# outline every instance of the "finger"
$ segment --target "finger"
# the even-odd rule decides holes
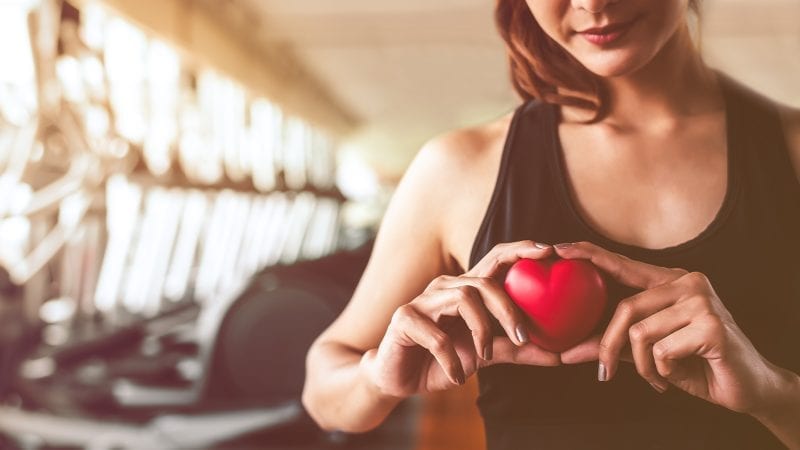
[[[561,353],[560,356],[562,364],[576,364],[595,361],[599,361],[601,335],[595,335],[573,347]],[[634,361],[630,348],[626,346],[620,354],[620,360],[627,362],[633,363]]]
[[[660,375],[669,380],[680,381],[680,375],[677,371],[679,361],[694,356],[710,359],[720,356],[721,346],[725,325],[718,317],[710,315],[694,320],[691,324],[676,331],[653,344],[653,353],[657,369]]]
[[[484,306],[498,321],[510,339],[521,345],[529,342],[528,323],[523,313],[513,302],[498,282],[490,278],[480,278],[463,276],[443,282],[442,286],[447,286],[451,288],[456,288],[464,286],[470,286],[477,290]]]
[[[601,370],[605,369],[607,381],[611,379],[616,372],[620,355],[623,348],[629,344],[629,330],[633,324],[642,320],[670,306],[676,302],[679,295],[674,284],[666,284],[642,292],[619,302],[602,338],[600,344],[599,359],[602,365]]]
[[[453,279],[452,288],[435,290],[431,292],[420,302],[414,302],[415,309],[437,323],[442,316],[461,317],[472,334],[476,354],[485,359],[492,359],[492,332],[491,323],[480,292],[475,287],[465,283],[454,283],[458,279]]]
[[[560,257],[567,259],[588,259],[596,266],[608,274],[617,281],[628,286],[643,289],[649,289],[672,281],[687,273],[685,270],[660,267],[631,259],[619,254],[611,252],[589,242],[580,242],[568,244],[557,244],[554,249]]]
[[[464,274],[471,277],[494,277],[504,267],[508,266],[523,258],[540,259],[549,256],[552,252],[552,247],[547,244],[539,243],[529,240],[510,243],[498,244],[491,250],[471,269]]]
[[[493,343],[494,351],[494,358],[490,361],[479,361],[479,367],[485,367],[502,363],[518,364],[542,366],[556,366],[560,365],[560,359],[558,354],[543,349],[531,343],[519,346],[504,336],[494,337]]]
[[[596,335],[565,351],[560,354],[560,359],[563,364],[575,364],[594,361],[598,360],[599,356],[601,335]]]
[[[464,384],[466,377],[463,365],[449,336],[439,328],[428,318],[418,312],[411,305],[404,305],[398,309],[393,320],[397,324],[395,330],[406,343],[412,345],[418,345],[428,350],[440,366],[442,370],[453,383],[459,385]]]
[[[654,314],[632,325],[629,330],[629,336],[635,365],[638,373],[658,391],[663,393],[669,386],[669,382],[660,375],[655,363],[653,348],[654,343],[691,323],[688,308],[677,305],[673,305]]]

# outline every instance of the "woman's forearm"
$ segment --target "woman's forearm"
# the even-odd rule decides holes
[[[787,370],[781,370],[780,402],[777,407],[752,415],[766,427],[789,448],[795,450],[800,450],[800,376]]]
[[[363,355],[342,345],[334,343],[316,343],[310,350],[307,358],[306,377],[302,400],[306,409],[311,416],[323,429],[350,432],[363,432],[373,429],[383,421],[402,399],[383,394],[366,377],[362,363]]]

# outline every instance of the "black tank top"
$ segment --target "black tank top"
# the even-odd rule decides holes
[[[687,242],[665,249],[649,249],[616,242],[594,230],[577,211],[568,188],[557,130],[559,111],[557,107],[534,99],[517,108],[509,129],[494,192],[472,248],[469,267],[474,266],[495,244],[529,239],[549,243],[589,241],[634,259],[665,267],[678,267],[706,274],[734,319],[764,357],[779,366],[800,374],[800,255],[800,185],[794,173],[775,104],[718,72],[725,100],[728,150],[728,184],[724,200],[713,221],[702,233]],[[613,381],[597,382],[597,362],[576,365],[553,367],[498,365],[479,370],[479,409],[485,421],[488,449],[762,449],[785,448],[755,419],[700,400],[673,387],[659,395],[637,373],[632,364],[622,362]],[[608,318],[616,302],[636,291],[610,282]]]

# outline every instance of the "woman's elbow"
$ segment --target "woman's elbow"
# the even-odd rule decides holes
[[[320,428],[326,431],[334,431],[339,429],[336,425],[327,421],[322,413],[320,403],[313,393],[313,388],[309,386],[308,375],[302,392],[301,401],[304,408],[308,414],[316,423]]]
[[[359,399],[351,397],[358,388],[356,379],[341,385],[332,381],[337,378],[336,370],[343,370],[341,366],[335,368],[327,367],[321,360],[326,360],[325,348],[316,342],[310,349],[306,359],[306,376],[301,397],[302,404],[308,414],[317,424],[322,429],[328,431],[339,431],[349,433],[361,433],[370,431],[380,425],[381,420],[370,414],[361,414],[357,413]]]
[[[335,425],[327,421],[323,413],[324,401],[318,397],[321,396],[316,392],[320,389],[316,386],[315,365],[316,351],[317,343],[315,342],[309,350],[306,356],[306,373],[301,396],[301,401],[304,408],[309,415],[317,424],[321,428],[327,431],[334,431],[338,429]]]

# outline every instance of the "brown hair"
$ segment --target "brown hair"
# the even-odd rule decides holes
[[[534,18],[526,2],[522,0],[497,0],[495,10],[495,19],[498,30],[506,45],[512,84],[516,92],[526,101],[535,98],[551,103],[568,106],[574,106],[595,111],[595,116],[590,122],[600,121],[608,111],[608,96],[598,77],[587,69],[571,55],[545,33]],[[699,15],[699,0],[690,0],[690,8]]]

